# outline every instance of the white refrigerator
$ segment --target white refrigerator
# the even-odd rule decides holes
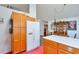
[[[40,46],[40,23],[38,22],[27,21],[26,26],[27,24],[26,29],[26,43],[27,51],[30,51]]]

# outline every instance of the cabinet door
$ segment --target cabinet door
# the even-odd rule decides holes
[[[44,49],[44,53],[47,54],[57,54],[58,49],[57,42],[52,41],[47,39],[44,39],[44,44],[43,42],[44,46],[43,44]]]
[[[40,26],[39,22],[34,22],[33,27],[33,31],[34,43],[34,48],[36,48],[40,46]]]
[[[21,27],[26,27],[26,16],[22,14],[21,17]]]
[[[72,51],[73,54],[79,54],[79,49],[75,48],[73,48]]]
[[[63,50],[58,50],[58,54],[70,54],[70,52]]]
[[[57,45],[58,43],[50,40],[48,39],[44,39],[44,46],[50,46],[57,47]]]
[[[21,51],[24,51],[26,48],[26,33],[25,28],[21,28]]]
[[[13,23],[13,27],[20,27],[20,26],[21,14],[14,12],[12,13]]]
[[[62,44],[59,43],[59,47],[58,45],[59,49],[62,49],[68,51],[70,47],[66,45]]]
[[[57,54],[57,48],[48,46],[44,46],[44,54]]]
[[[20,28],[14,28],[13,30],[13,34],[12,47],[13,51],[11,52],[16,53],[20,52],[20,46],[21,48],[20,43]]]

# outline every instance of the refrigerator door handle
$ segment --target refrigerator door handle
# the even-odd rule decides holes
[[[34,33],[28,33],[28,35],[32,35]]]

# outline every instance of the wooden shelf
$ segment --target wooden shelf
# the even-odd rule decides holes
[[[61,35],[67,36],[67,23],[63,21],[59,21],[61,22],[55,22],[54,24],[55,30],[54,28],[54,33],[52,34]]]

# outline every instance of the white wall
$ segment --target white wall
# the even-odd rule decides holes
[[[30,4],[29,7],[29,11],[30,9],[29,14],[36,18],[36,4]]]
[[[73,21],[73,20],[77,21],[77,30],[68,30],[67,33],[68,31],[68,36],[73,37],[74,37],[75,33],[77,33],[77,37],[75,37],[79,39],[79,17],[69,17],[67,18],[59,19],[55,20],[58,22],[59,21]],[[48,24],[48,28],[49,32],[53,32],[52,31],[50,28],[50,23],[54,21],[49,21]]]
[[[11,50],[11,35],[9,33],[9,22],[12,11],[11,10],[6,8],[0,7],[0,18],[3,18],[4,20],[4,22],[2,23],[0,23],[0,53],[4,53],[12,51]]]
[[[50,21],[48,21],[48,30],[49,32],[53,32],[55,30],[51,30],[51,24],[54,23],[54,20]]]

